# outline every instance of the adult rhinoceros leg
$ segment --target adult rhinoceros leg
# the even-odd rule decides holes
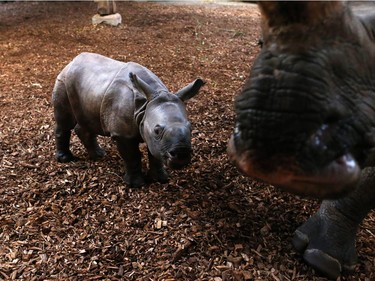
[[[115,137],[113,138],[117,145],[118,150],[125,163],[126,172],[124,176],[124,180],[130,187],[137,188],[145,185],[145,176],[142,171],[142,164],[141,159],[142,155],[139,149],[139,141],[134,139],[130,139]]]
[[[343,269],[349,270],[353,269],[356,262],[357,256],[355,246],[355,240],[358,227],[361,222],[371,209],[375,207],[375,168],[369,168],[362,171],[361,180],[356,190],[344,198],[336,200],[324,200],[321,205],[317,213],[313,216],[304,224],[296,230],[293,240],[293,244],[296,249],[302,253],[306,262],[319,271],[331,278],[335,280]]]
[[[82,142],[89,154],[90,159],[95,160],[102,158],[105,156],[105,151],[101,148],[97,142],[97,136],[91,132],[83,128],[78,124],[77,124],[74,129],[77,135]]]

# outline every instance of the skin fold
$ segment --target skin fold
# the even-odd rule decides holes
[[[375,117],[375,6],[372,2],[353,4],[337,1],[310,2],[306,1],[278,2],[259,1],[258,5],[262,14],[263,46],[251,69],[250,75],[235,103],[236,115],[236,127],[229,142],[228,151],[231,160],[245,175],[265,181],[290,192],[324,199],[319,211],[296,231],[293,243],[296,249],[302,253],[306,262],[330,278],[336,279],[344,269],[353,269],[356,261],[355,238],[358,226],[369,211],[375,207],[375,194],[373,160]]]

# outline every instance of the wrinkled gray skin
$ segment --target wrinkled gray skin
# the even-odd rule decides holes
[[[55,130],[56,146],[56,157],[59,162],[67,162],[75,159],[69,148],[71,133],[72,128],[84,145],[91,159],[95,160],[103,157],[105,153],[99,146],[97,142],[97,135],[109,136],[116,142],[119,153],[125,162],[126,172],[124,179],[126,183],[133,187],[139,187],[145,184],[146,178],[142,171],[141,154],[139,147],[140,142],[145,141],[148,147],[149,165],[148,179],[152,181],[167,182],[168,176],[164,166],[174,169],[182,168],[189,164],[191,157],[191,127],[187,117],[184,102],[197,94],[204,82],[198,79],[174,94],[170,93],[160,79],[148,69],[134,62],[123,63],[97,54],[87,53],[82,53],[66,66],[57,77],[52,97],[56,126]]]
[[[353,7],[341,2],[262,2],[258,3],[262,13],[263,47],[252,67],[250,76],[236,102],[236,127],[229,143],[228,152],[232,160],[244,174],[270,183],[291,192],[325,199],[318,212],[296,230],[292,245],[303,254],[305,261],[329,278],[336,279],[344,269],[353,269],[356,261],[355,239],[359,224],[375,205],[374,133],[375,119],[375,5],[369,2]]]

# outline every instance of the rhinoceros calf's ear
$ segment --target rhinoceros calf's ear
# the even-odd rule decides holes
[[[196,79],[195,81],[189,84],[183,88],[179,90],[176,94],[182,101],[185,101],[193,97],[198,93],[200,89],[205,83],[202,79]]]
[[[135,74],[131,72],[129,74],[130,79],[133,84],[137,89],[142,91],[145,93],[146,97],[149,101],[153,99],[157,96],[157,94],[148,84]]]

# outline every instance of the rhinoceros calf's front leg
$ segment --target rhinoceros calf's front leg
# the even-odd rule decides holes
[[[149,181],[154,182],[167,183],[168,181],[168,177],[169,177],[168,173],[165,169],[163,164],[161,160],[159,160],[153,156],[151,152],[148,149],[149,169],[147,176],[149,180]]]
[[[105,152],[99,145],[97,141],[97,135],[93,133],[77,124],[74,129],[77,135],[88,152],[90,159],[95,160],[103,158],[105,156]]]
[[[139,141],[136,139],[130,139],[118,137],[113,137],[113,139],[116,143],[119,152],[125,163],[126,172],[124,176],[124,180],[130,187],[137,188],[142,186],[146,184],[145,177],[142,171],[142,164],[141,159],[142,155],[139,149]]]
[[[361,180],[356,190],[345,197],[337,200],[324,200],[321,205],[319,211],[300,227],[296,231],[293,240],[293,245],[299,252],[303,253],[303,257],[311,266],[333,279],[337,278],[343,269],[350,270],[354,268],[357,258],[355,246],[355,240],[358,227],[361,222],[369,211],[375,207],[375,168],[368,168],[362,172]]]

